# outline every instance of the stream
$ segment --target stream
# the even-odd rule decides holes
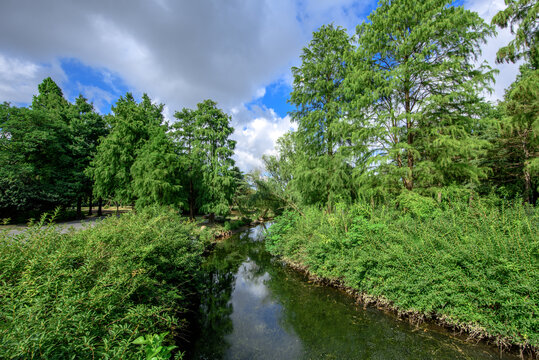
[[[471,343],[441,328],[427,324],[416,326],[380,310],[356,304],[354,299],[340,290],[311,283],[306,276],[287,267],[278,259],[270,255],[264,248],[264,224],[246,230],[218,243],[216,247],[205,263],[207,276],[206,288],[201,301],[198,329],[194,335],[195,341],[187,355],[191,359],[385,359],[517,359],[509,354],[500,355],[496,348],[482,343]]]

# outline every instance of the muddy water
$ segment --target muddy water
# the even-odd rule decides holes
[[[356,305],[352,298],[338,290],[310,283],[304,276],[288,268],[265,251],[263,241],[265,228],[261,225],[234,236],[220,243],[206,262],[207,282],[199,314],[200,324],[193,348],[188,357],[195,359],[516,359],[506,353],[501,357],[497,350],[483,344],[470,344],[441,329],[425,325],[418,327],[399,320],[390,314]]]

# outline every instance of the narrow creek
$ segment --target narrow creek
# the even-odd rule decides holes
[[[219,243],[206,262],[207,284],[200,308],[198,333],[188,358],[199,359],[517,359],[509,354],[500,355],[496,349],[484,344],[471,344],[439,328],[427,325],[415,326],[382,311],[357,305],[352,298],[339,290],[310,283],[305,276],[285,266],[265,250],[263,241],[265,226],[261,225],[233,236]]]

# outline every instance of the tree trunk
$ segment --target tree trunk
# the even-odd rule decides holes
[[[93,193],[91,191],[89,197],[88,201],[89,209],[88,214],[90,217],[93,213],[92,212]]]
[[[82,209],[81,211],[82,205],[82,198],[80,195],[77,199],[76,217],[78,219],[82,219]]]
[[[194,211],[194,193],[193,182],[191,178],[189,185],[189,197],[188,201],[189,203],[189,215],[190,219],[194,220],[195,216]]]
[[[529,162],[528,160],[530,156],[529,151],[526,140],[523,140],[522,145],[524,153],[524,200],[525,202],[530,204],[532,199],[531,198],[532,187],[531,182],[531,177],[530,172],[528,168]]]
[[[98,200],[98,207],[97,216],[100,217],[102,216],[102,198],[99,197]]]
[[[407,153],[409,174],[407,175],[408,177],[405,182],[405,185],[408,190],[413,190],[413,170],[414,162],[413,155],[411,147],[413,143],[412,122],[410,118],[411,109],[410,98],[410,93],[409,89],[405,89],[405,110],[407,115],[406,119],[407,133],[407,141],[409,148]]]

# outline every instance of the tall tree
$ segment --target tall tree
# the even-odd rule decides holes
[[[457,182],[463,183],[476,181],[486,173],[475,161],[482,151],[485,143],[474,138],[473,129],[484,112],[485,107],[481,95],[493,80],[493,71],[485,64],[476,67],[475,62],[480,52],[480,46],[494,31],[477,14],[460,7],[453,7],[450,0],[428,0],[419,2],[410,0],[382,0],[378,8],[368,17],[369,22],[357,27],[358,47],[353,59],[354,69],[348,77],[345,85],[350,92],[358,94],[355,104],[360,111],[352,115],[366,125],[363,138],[372,152],[371,163],[373,171],[388,178],[384,185],[394,187],[399,192],[396,179],[400,181],[403,187],[411,191],[416,186],[430,188]]]
[[[12,107],[4,103],[0,108],[0,217],[10,217],[34,211],[47,211],[59,205],[69,205],[73,192],[69,169],[72,163],[70,154],[67,124],[43,110]]]
[[[167,132],[167,126],[155,126],[150,131],[150,138],[140,150],[131,168],[131,172],[133,179],[132,187],[137,207],[143,207],[154,204],[165,205],[170,205],[180,209],[182,208],[185,202],[185,198],[183,189],[181,185],[181,178],[182,168],[179,156],[177,155],[173,141]]]
[[[222,215],[227,214],[236,185],[235,176],[233,172],[234,164],[233,156],[236,142],[229,138],[235,129],[230,126],[231,118],[220,109],[214,101],[210,100],[206,100],[197,105],[196,126],[197,124],[196,134],[199,142],[197,152],[198,156],[202,159],[202,180],[204,187],[204,191],[199,194],[199,206],[200,210],[210,214],[210,218],[213,219],[213,214]]]
[[[71,138],[71,150],[73,161],[73,180],[75,185],[77,196],[77,216],[81,218],[81,202],[83,197],[88,197],[90,209],[91,208],[93,185],[91,178],[88,174],[88,169],[97,152],[97,146],[101,138],[107,135],[108,129],[102,116],[95,112],[93,105],[89,103],[81,94],[76,99],[74,104],[71,108],[69,127]]]
[[[174,126],[175,132],[174,136],[179,146],[179,152],[186,155],[185,161],[187,172],[186,178],[188,186],[190,215],[193,216],[195,208],[210,215],[212,221],[215,214],[222,215],[228,213],[230,204],[237,184],[234,172],[234,162],[232,158],[236,142],[229,138],[234,130],[230,125],[230,117],[217,107],[216,103],[211,100],[205,100],[197,105],[197,109],[193,111],[185,109],[181,112],[177,112],[175,116],[179,121]]]
[[[106,117],[111,129],[109,135],[102,140],[98,146],[96,156],[92,163],[91,171],[94,182],[94,194],[100,197],[111,199],[119,203],[133,203],[136,199],[132,187],[133,180],[131,170],[138,152],[150,138],[151,130],[162,125],[163,119],[162,111],[163,105],[154,105],[145,93],[138,105],[131,93],[127,93],[124,97],[120,97],[116,104],[112,107],[113,115]]]
[[[506,154],[505,161],[510,159],[512,166],[512,176],[516,177],[517,183],[521,188],[522,197],[525,202],[532,203],[536,202],[539,189],[539,146],[539,71],[528,64],[522,66],[516,81],[510,86],[501,105],[503,116],[501,123],[502,130],[499,142],[503,145],[502,154]]]
[[[177,120],[172,126],[173,137],[176,145],[176,150],[182,161],[184,170],[182,177],[182,182],[187,193],[187,204],[190,218],[193,220],[197,211],[196,205],[197,193],[200,187],[197,181],[197,179],[201,173],[201,165],[202,163],[198,157],[198,151],[195,146],[199,144],[197,140],[195,132],[196,128],[196,112],[190,109],[185,108],[180,112],[176,112],[174,116]]]
[[[345,105],[349,100],[341,87],[348,70],[348,63],[344,60],[352,48],[351,41],[344,28],[327,25],[321,27],[313,33],[313,38],[307,47],[303,49],[301,66],[292,68],[294,79],[293,89],[289,102],[297,107],[291,112],[292,120],[298,123],[298,130],[295,136],[300,152],[306,156],[296,159],[295,180],[298,186],[302,186],[305,202],[315,204],[328,204],[329,209],[334,201],[350,199],[350,169],[348,165],[351,128],[351,124],[345,112]]]

